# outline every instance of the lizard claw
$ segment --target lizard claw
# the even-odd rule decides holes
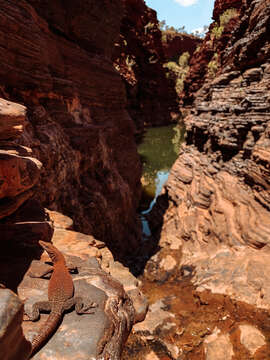
[[[76,307],[76,312],[79,314],[93,314],[95,311],[91,309],[98,307],[98,304],[94,302],[90,302],[89,304],[89,302],[86,304],[78,304]]]

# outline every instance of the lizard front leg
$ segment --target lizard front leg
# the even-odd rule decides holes
[[[40,316],[40,312],[50,312],[51,310],[51,303],[48,301],[42,301],[35,303],[32,307],[32,308],[30,312],[25,310],[25,313],[28,319],[26,320],[34,321],[38,320]]]
[[[73,298],[66,300],[66,301],[63,307],[64,310],[68,310],[74,306],[75,304],[75,309],[78,315],[79,314],[93,314],[94,312],[92,309],[97,307],[98,305],[94,302],[88,300],[87,302],[84,302],[81,297],[73,297]]]
[[[28,276],[29,276],[32,278],[46,278],[46,275],[50,274],[53,270],[53,266],[49,265],[50,264],[43,263],[39,261],[33,261],[31,266],[32,270],[28,272]]]

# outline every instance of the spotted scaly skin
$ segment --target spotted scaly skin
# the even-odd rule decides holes
[[[49,282],[48,293],[49,306],[51,311],[49,316],[46,322],[40,330],[37,336],[33,339],[32,346],[32,351],[31,356],[35,354],[43,344],[54,332],[62,318],[62,314],[67,307],[69,300],[73,298],[74,291],[74,287],[72,278],[67,268],[64,256],[61,253],[56,247],[49,243],[43,241],[39,241],[39,243],[47,252],[51,259],[53,263],[53,272]]]
[[[74,287],[72,278],[66,265],[65,258],[59,250],[50,243],[39,241],[39,243],[49,255],[53,263],[53,272],[48,284],[48,302],[36,303],[36,312],[39,317],[39,310],[46,310],[51,311],[46,323],[43,325],[38,334],[32,341],[32,347],[31,358],[55,331],[62,318],[64,311],[71,308],[75,304],[74,293]]]

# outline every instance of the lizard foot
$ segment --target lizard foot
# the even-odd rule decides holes
[[[84,303],[82,299],[83,298],[77,297],[75,299],[75,309],[78,314],[92,314],[96,311],[92,310],[93,309],[97,307],[99,305],[94,302],[88,300],[88,301]]]
[[[51,311],[51,305],[49,301],[42,301],[35,303],[32,308],[32,310],[31,312],[25,311],[24,315],[29,319],[24,319],[27,321],[34,321],[38,320],[40,316],[40,312],[47,312]]]

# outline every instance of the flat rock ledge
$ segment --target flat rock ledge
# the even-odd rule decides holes
[[[22,329],[23,309],[23,302],[12,291],[1,286],[0,289],[0,352],[2,360],[14,360],[18,359],[23,360],[28,359],[31,351],[31,344],[27,341],[23,335]]]
[[[73,231],[73,220],[59,213],[45,209],[33,196],[40,197],[36,190],[42,165],[38,160],[32,157],[32,150],[13,141],[23,133],[26,111],[24,106],[0,99],[0,232],[1,236],[0,249],[0,360],[28,360],[31,349],[30,342],[44,324],[48,315],[43,313],[37,322],[32,322],[26,317],[35,301],[48,300],[48,279],[29,277],[30,272],[35,273],[37,268],[51,266],[43,261],[51,261],[38,244],[39,240],[52,242],[64,255],[68,264],[77,270],[72,274],[75,288],[75,297],[80,296],[85,301],[97,303],[92,314],[79,315],[74,311],[65,314],[59,327],[42,349],[32,357],[36,359],[82,359],[120,359],[123,346],[134,324],[144,319],[147,309],[147,301],[138,288],[139,282],[123,265],[114,261],[112,254],[103,242],[91,236]]]
[[[53,244],[63,253],[69,266],[76,269],[72,275],[75,288],[75,295],[83,298],[84,302],[93,302],[97,304],[92,314],[78,315],[74,310],[65,314],[62,322],[56,332],[32,359],[120,359],[122,349],[133,325],[137,322],[144,319],[147,309],[147,301],[138,288],[139,282],[123,265],[114,261],[112,255],[102,242],[95,239],[91,236],[72,231],[72,220],[56,212],[47,211],[55,222],[54,233],[52,239]],[[11,295],[18,301],[18,311],[22,311],[22,300],[24,304],[25,314],[31,313],[32,306],[35,302],[47,300],[48,296],[48,279],[30,277],[28,273],[36,273],[38,263],[42,262],[47,267],[50,260],[44,251],[40,260],[33,260],[18,287],[18,298],[15,294]],[[22,343],[28,345],[28,351],[22,359],[28,359],[29,349],[29,343],[46,321],[48,314],[41,314],[40,320],[36,322],[29,321],[26,314],[21,328],[21,318],[16,327],[21,329],[20,338]],[[2,344],[5,337],[11,338],[14,332],[9,330],[9,326],[5,326],[0,338],[0,351],[6,349]],[[7,289],[0,289],[0,300],[6,303],[6,307],[10,306],[11,301],[5,298]],[[4,313],[7,309],[2,307],[1,328],[3,329]],[[9,351],[5,359],[16,359]],[[9,322],[14,321],[11,313]]]
[[[148,308],[147,300],[139,290],[139,281],[121,264],[114,261],[112,255],[102,242],[95,239],[91,236],[78,233],[72,230],[72,220],[56,212],[49,212],[56,224],[52,240],[53,244],[64,254],[68,266],[77,269],[72,272],[75,289],[75,296],[82,297],[84,302],[93,302],[97,304],[92,314],[78,315],[74,310],[64,314],[63,320],[56,332],[32,359],[53,359],[119,359],[126,340],[134,324],[144,319]],[[11,352],[8,345],[14,337],[15,330],[20,342],[21,360],[28,359],[30,342],[44,324],[49,314],[42,314],[39,320],[35,322],[29,321],[27,314],[31,313],[32,305],[38,301],[46,301],[48,297],[48,278],[35,278],[28,276],[31,272],[36,273],[40,266],[49,266],[49,256],[44,252],[39,260],[33,260],[19,285],[17,289],[18,296],[3,286],[0,290],[0,306],[0,354],[6,354],[4,360],[17,359]],[[22,323],[23,309],[24,302],[24,320]],[[15,309],[19,315],[14,314]],[[15,300],[16,306],[12,306]],[[4,316],[7,311],[8,317]]]

